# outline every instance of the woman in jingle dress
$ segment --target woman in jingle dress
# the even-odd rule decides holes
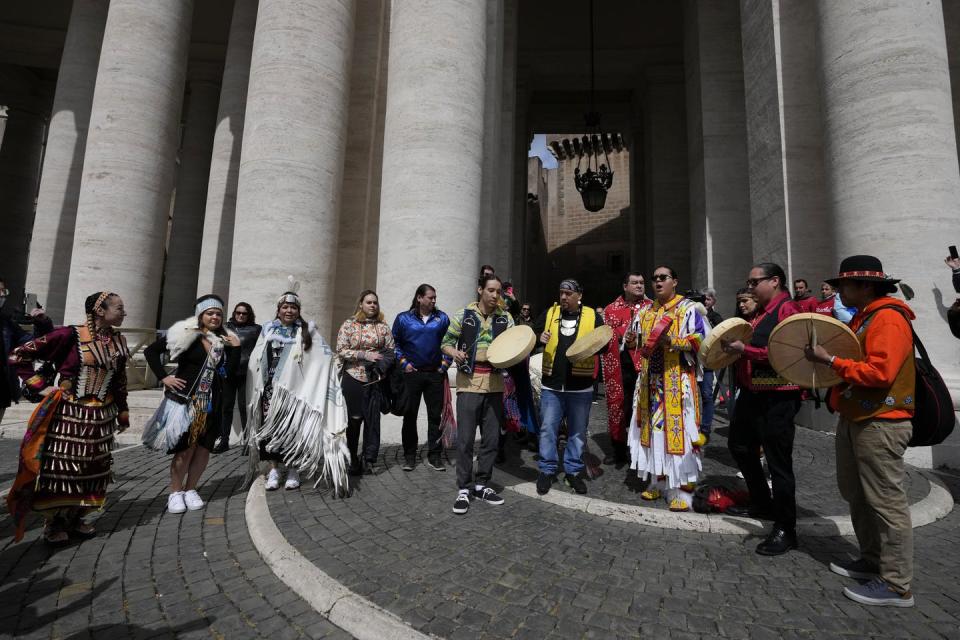
[[[111,474],[114,434],[129,426],[125,367],[129,354],[125,339],[116,329],[122,324],[125,313],[122,300],[115,293],[97,292],[85,300],[86,323],[82,325],[61,327],[14,350],[8,360],[24,383],[25,397],[41,400],[30,419],[21,447],[18,475],[7,497],[8,508],[16,523],[15,539],[19,541],[24,533],[27,515],[31,510],[41,513],[45,519],[44,540],[53,547],[68,544],[71,537],[85,539],[96,535],[89,516],[103,508]],[[54,381],[35,371],[34,363],[49,363],[59,376],[58,386],[40,399],[40,393]]]
[[[175,514],[203,508],[204,502],[196,490],[220,431],[221,394],[226,371],[236,366],[240,343],[236,335],[223,328],[223,302],[218,296],[210,294],[197,299],[195,315],[175,324],[145,350],[144,354],[151,369],[164,387],[164,397],[156,411],[145,426],[142,438],[144,445],[154,450],[172,454],[170,493],[168,497],[168,512]],[[161,360],[162,352],[167,352],[170,360],[177,364],[176,372],[168,375]]]

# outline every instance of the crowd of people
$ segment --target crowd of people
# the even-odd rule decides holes
[[[454,422],[448,368],[456,367],[455,514],[466,514],[474,501],[492,506],[505,503],[491,482],[511,414],[537,443],[537,493],[548,494],[563,470],[563,483],[578,495],[589,492],[584,459],[595,380],[603,373],[611,451],[603,463],[628,467],[647,481],[642,500],[664,500],[672,511],[689,511],[709,439],[717,394],[729,404],[730,426],[728,446],[747,487],[750,503],[729,508],[728,513],[772,522],[756,553],[778,556],[798,547],[796,492],[793,458],[795,420],[804,391],[774,370],[768,359],[768,340],[776,325],[801,311],[829,315],[849,325],[862,345],[863,360],[840,358],[818,345],[805,348],[806,359],[829,366],[844,382],[830,390],[828,404],[837,414],[837,477],[841,494],[848,503],[861,554],[854,562],[831,564],[831,571],[866,582],[844,589],[849,598],[867,605],[912,606],[912,528],[905,490],[903,455],[911,435],[914,389],[912,310],[893,295],[899,281],[888,276],[875,256],[851,256],[841,262],[838,275],[823,282],[817,299],[804,279],[796,279],[792,296],[784,270],[774,262],[754,265],[736,296],[736,315],[752,325],[750,341],[720,339],[720,349],[737,358],[723,394],[718,373],[705,369],[698,355],[706,337],[720,321],[715,290],[681,293],[679,273],[666,264],[651,271],[652,298],[643,273],[626,273],[621,295],[601,310],[584,304],[581,284],[570,277],[559,282],[556,302],[537,316],[488,265],[482,266],[474,301],[449,315],[437,308],[437,289],[426,283],[416,288],[409,308],[387,323],[375,291],[362,291],[354,314],[342,322],[332,347],[303,316],[296,283],[278,297],[273,319],[260,326],[250,304],[240,301],[224,323],[225,302],[215,294],[198,297],[192,316],[169,327],[144,353],[163,390],[162,402],[143,428],[143,445],[170,456],[169,514],[204,508],[198,489],[210,455],[229,450],[235,410],[239,408],[241,445],[268,490],[298,490],[302,473],[343,492],[351,477],[373,473],[380,451],[380,416],[389,404],[402,401],[402,469],[414,470],[419,450],[417,423],[421,402],[427,408],[426,466],[443,472],[443,425]],[[120,329],[125,315],[122,298],[104,290],[86,298],[84,324],[54,328],[41,309],[31,311],[32,337],[8,316],[0,317],[5,376],[0,385],[0,413],[21,395],[37,404],[22,442],[18,475],[6,499],[20,540],[31,511],[44,516],[43,540],[54,547],[93,536],[96,512],[103,508],[111,472],[114,436],[129,426],[125,366],[130,353]],[[532,415],[527,361],[503,371],[486,356],[497,336],[520,324],[533,329],[541,359],[538,405]],[[569,347],[605,323],[613,335],[598,354],[567,359]],[[960,293],[960,259],[948,258],[956,290]],[[385,388],[399,379],[399,398]],[[9,293],[0,281],[0,307]]]

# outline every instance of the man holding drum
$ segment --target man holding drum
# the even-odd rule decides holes
[[[796,485],[792,462],[795,428],[794,419],[800,407],[801,393],[799,386],[791,383],[777,374],[769,364],[767,347],[770,334],[780,321],[800,311],[785,286],[786,276],[782,268],[775,263],[760,263],[752,268],[747,278],[747,287],[757,299],[758,312],[750,321],[754,331],[748,345],[738,340],[720,342],[725,352],[743,354],[736,364],[738,385],[741,389],[729,435],[728,447],[745,479],[750,495],[750,506],[732,506],[726,513],[773,520],[774,524],[767,538],[757,546],[756,551],[762,555],[779,555],[797,547],[796,524]],[[761,446],[772,478],[772,496],[760,460]]]
[[[641,310],[652,303],[645,295],[645,284],[643,275],[638,272],[629,272],[623,278],[623,294],[604,309],[604,322],[613,329],[614,335],[602,360],[605,391],[608,408],[608,431],[613,449],[613,456],[604,460],[605,464],[626,464],[630,457],[626,437],[633,410],[633,396],[641,358],[636,344],[637,334],[636,320]]]
[[[567,357],[567,351],[578,338],[586,336],[602,323],[593,309],[581,304],[582,288],[575,279],[565,279],[559,284],[559,301],[542,314],[534,325],[534,330],[543,346],[541,408],[542,421],[539,438],[539,474],[536,485],[538,494],[544,495],[549,491],[558,471],[558,454],[557,443],[560,424],[566,417],[568,433],[563,462],[566,484],[579,494],[585,494],[587,489],[582,473],[584,467],[582,458],[592,400],[593,381],[595,372],[595,358],[592,353],[587,357],[571,362]]]
[[[904,482],[905,471],[903,456],[913,431],[915,384],[914,345],[910,321],[916,317],[906,303],[886,295],[894,292],[898,281],[884,274],[881,262],[875,256],[850,256],[841,262],[839,277],[826,282],[838,288],[843,301],[858,308],[850,327],[857,334],[864,357],[862,361],[843,358],[830,353],[820,345],[806,346],[805,355],[808,360],[828,365],[847,383],[832,388],[828,400],[830,407],[840,414],[836,437],[837,480],[841,494],[850,505],[851,518],[860,546],[860,558],[850,563],[831,563],[830,569],[837,574],[869,582],[843,589],[848,598],[865,605],[909,607],[915,603],[910,590],[913,571],[912,523]]]
[[[503,375],[487,361],[486,350],[497,336],[514,325],[512,317],[499,306],[502,283],[496,275],[482,275],[478,283],[478,300],[455,313],[441,344],[442,353],[454,360],[458,367],[457,380],[457,474],[458,494],[453,507],[454,514],[465,514],[469,509],[471,497],[493,505],[503,504],[504,499],[488,486],[496,456],[503,416]],[[473,450],[477,427],[481,431],[481,448],[478,456],[476,476],[473,472]]]

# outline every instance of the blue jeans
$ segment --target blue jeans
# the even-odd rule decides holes
[[[582,456],[592,402],[592,394],[590,390],[578,392],[560,392],[543,388],[541,398],[542,423],[539,438],[539,470],[543,473],[554,475],[558,469],[558,458],[557,443],[560,424],[563,418],[567,418],[568,433],[564,456],[564,471],[569,474],[577,475],[583,468]]]
[[[714,401],[713,397],[714,385],[714,371],[705,369],[703,372],[703,380],[699,383],[702,402],[702,409],[700,431],[705,434],[710,434],[711,430],[714,413]]]

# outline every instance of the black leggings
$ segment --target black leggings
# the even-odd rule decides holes
[[[352,377],[349,373],[344,373],[341,385],[348,412],[347,442],[353,464],[357,462],[361,429],[363,425],[363,458],[370,463],[375,462],[378,456],[380,441],[380,419],[379,402],[374,402],[374,384],[365,384]]]

